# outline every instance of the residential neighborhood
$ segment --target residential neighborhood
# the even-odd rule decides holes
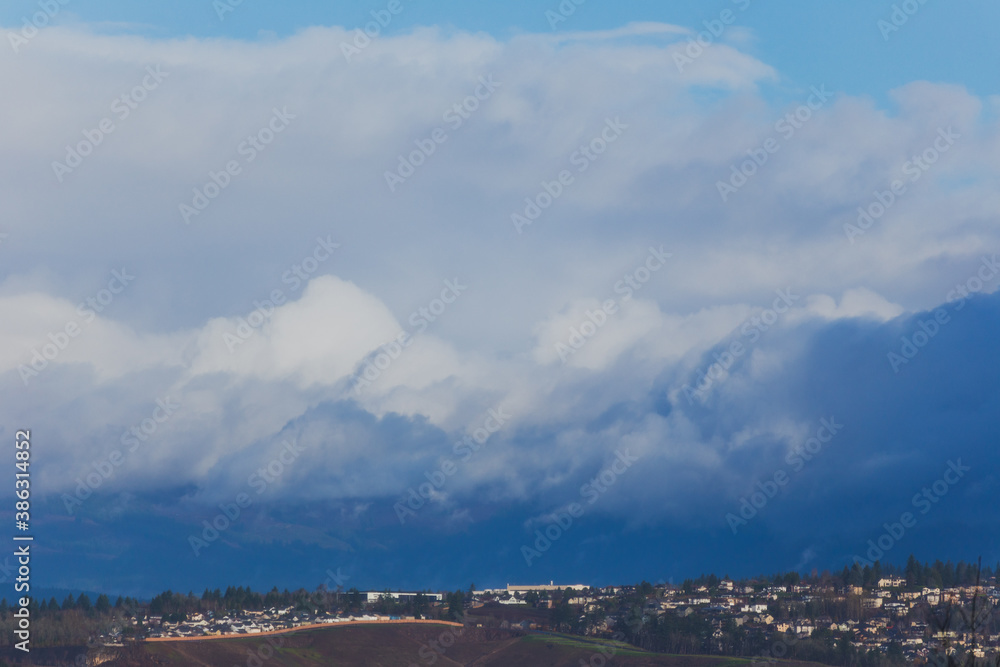
[[[922,664],[942,655],[969,655],[981,658],[1000,657],[1000,592],[995,575],[987,568],[988,577],[965,563],[921,565],[911,559],[908,575],[881,572],[881,566],[845,568],[843,574],[814,573],[806,578],[796,573],[738,580],[710,575],[682,582],[594,587],[578,583],[508,584],[501,588],[447,592],[395,591],[328,591],[258,594],[242,589],[228,589],[225,595],[207,591],[201,599],[167,592],[135,610],[115,632],[102,634],[99,641],[109,646],[142,639],[154,641],[264,634],[338,624],[410,622],[433,619],[518,632],[561,632],[595,638],[622,639],[643,649],[658,652],[750,656],[769,660],[789,656],[831,664]],[[965,624],[956,610],[962,609],[971,622]],[[264,605],[265,601],[284,600],[290,604]]]

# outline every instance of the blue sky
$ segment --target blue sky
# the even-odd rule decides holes
[[[47,586],[139,594],[240,584],[314,587],[339,566],[362,588],[483,586],[551,578],[596,584],[681,579],[708,570],[739,576],[784,569],[842,569],[904,511],[919,512],[919,522],[885,558],[997,558],[997,364],[1000,137],[997,53],[987,32],[1000,11],[988,2],[924,3],[885,40],[877,22],[892,20],[893,3],[584,3],[553,30],[545,16],[560,3],[407,3],[380,36],[362,44],[354,29],[388,4],[243,2],[220,20],[211,2],[126,3],[69,1],[37,36],[20,24],[39,4],[8,2],[0,12],[0,82],[20,95],[0,111],[0,195],[6,206],[0,230],[0,345],[0,438],[28,426],[35,435],[36,520]],[[541,550],[535,540],[576,503],[584,510],[553,544]],[[730,21],[720,34],[694,41],[712,21]]]
[[[606,2],[587,0],[553,30],[546,12],[558,12],[559,3],[530,0],[472,4],[458,0],[423,1],[401,2],[403,9],[386,28],[386,34],[397,34],[421,26],[438,26],[472,32],[484,32],[502,39],[515,34],[607,29],[638,21],[671,23],[699,30],[729,8],[739,17],[733,25],[752,30],[749,51],[778,68],[789,81],[799,85],[824,83],[836,89],[884,100],[886,91],[916,79],[959,82],[980,95],[1000,94],[995,73],[1000,56],[992,47],[992,28],[1000,19],[1000,8],[987,0],[952,3],[927,0],[904,28],[885,38],[877,22],[890,19],[896,3],[859,0],[821,0],[814,2],[743,0],[704,2],[684,0],[665,3],[640,1]],[[63,19],[104,25],[102,29],[135,32],[156,38],[225,38],[251,40],[285,37],[312,26],[362,27],[388,2],[338,3],[319,2],[271,3],[249,0],[232,5],[232,11],[219,10],[208,0],[181,0],[169,4],[104,1],[65,4]],[[5,25],[16,25],[39,9],[36,1],[15,0],[0,8],[0,20]]]

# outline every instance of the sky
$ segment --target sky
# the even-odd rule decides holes
[[[783,571],[838,570],[859,560],[999,559],[996,445],[998,402],[1000,102],[991,36],[1000,9],[988,2],[680,2],[340,3],[182,2],[166,4],[43,0],[0,7],[0,79],[13,94],[0,107],[0,313],[0,439],[31,430],[31,520],[40,580],[48,587],[140,595],[229,585],[446,589],[555,581],[598,585]],[[2,493],[13,509],[14,473]]]

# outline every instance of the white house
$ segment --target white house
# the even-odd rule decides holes
[[[906,580],[897,576],[882,577],[878,582],[878,588],[893,588],[905,586]]]

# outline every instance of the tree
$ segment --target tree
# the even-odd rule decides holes
[[[922,567],[913,554],[910,554],[905,569],[905,577],[907,582],[907,586],[914,589],[923,585]]]
[[[871,586],[877,586],[879,581],[882,577],[882,569],[880,561],[876,560],[872,566],[871,579]]]
[[[861,587],[864,582],[864,575],[858,564],[856,562],[851,568],[848,579],[848,585]]]
[[[95,608],[97,612],[101,614],[105,614],[109,612],[111,608],[111,604],[109,599],[106,594],[101,594],[98,598],[95,604]]]
[[[86,612],[92,608],[92,604],[89,597],[85,593],[81,593],[77,599],[74,606],[77,609]]]
[[[388,590],[387,590],[380,595],[374,606],[374,611],[384,615],[390,615],[394,614],[397,606],[396,600]]]
[[[353,587],[348,591],[348,608],[352,610],[360,609],[362,603],[360,591],[357,588]]]
[[[550,624],[554,630],[561,631],[565,628],[567,629],[572,625],[575,618],[574,610],[570,605],[567,598],[564,597],[563,600],[553,607],[550,613]]]
[[[453,593],[448,593],[446,596],[446,601],[448,609],[448,618],[454,621],[458,621],[464,616],[464,593],[460,590],[458,590]]]
[[[429,602],[427,597],[422,592],[418,592],[414,598],[413,603],[413,613],[415,619],[419,619],[424,618],[429,607]]]

